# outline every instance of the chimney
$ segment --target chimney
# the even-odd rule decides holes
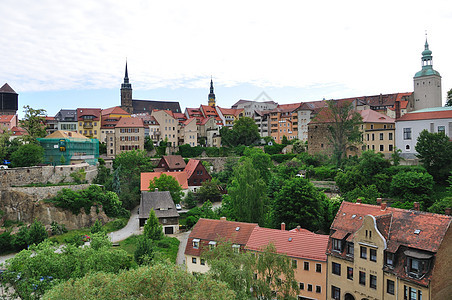
[[[220,221],[226,221],[226,217],[220,217]]]
[[[301,226],[299,224],[297,227],[297,231],[301,231]]]
[[[361,198],[357,198],[356,202],[357,204],[361,204]]]
[[[378,198],[376,199],[377,205],[381,205],[382,203],[382,198]]]
[[[381,205],[381,209],[382,211],[386,210],[387,206],[387,203],[386,202],[382,202]]]
[[[284,231],[285,231],[285,224],[283,221],[281,224],[281,230]]]
[[[445,208],[445,214],[450,216],[451,214],[451,208],[449,207],[447,208]]]
[[[396,119],[399,119],[401,116],[401,114],[400,101],[396,101],[395,104],[395,109]]]
[[[154,192],[158,192],[158,188],[155,188]]]
[[[414,202],[414,206],[413,209],[417,211],[421,210],[420,209],[420,207],[419,202]]]

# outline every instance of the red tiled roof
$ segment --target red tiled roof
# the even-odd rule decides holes
[[[184,169],[188,176],[189,177],[190,177],[196,168],[197,166],[200,162],[200,160],[192,159],[190,159],[185,168],[186,169]]]
[[[149,187],[150,181],[157,177],[157,178],[161,176],[163,174],[174,177],[178,182],[181,185],[182,189],[188,189],[187,174],[186,172],[147,172],[145,173],[141,173],[141,177],[140,188],[141,191],[148,191]]]
[[[11,122],[11,120],[17,115],[0,115],[0,123],[7,123]]]
[[[209,241],[217,241],[217,242],[225,240],[242,246],[246,245],[253,229],[259,224],[251,223],[236,222],[224,220],[214,220],[201,218],[193,228],[189,236],[185,252],[186,255],[190,255],[199,256],[204,249],[203,245],[207,246]],[[201,241],[199,249],[193,248],[193,239],[198,239]]]
[[[292,257],[310,259],[322,261],[327,261],[326,252],[329,236],[325,235],[315,234],[311,232],[283,231],[283,230],[255,227],[244,249],[256,251],[260,251],[271,242],[275,247],[277,252]]]
[[[224,116],[225,115],[232,115],[237,116],[243,111],[245,110],[243,109],[235,109],[229,108],[231,109],[225,108],[218,107],[218,108]]]
[[[452,109],[450,110],[426,111],[427,112],[416,112],[416,111],[404,114],[403,116],[398,119],[397,118],[397,122],[402,121],[426,120],[435,119],[448,119],[452,118]]]
[[[99,108],[77,108],[77,116],[78,120],[83,120],[82,116],[93,116],[95,117],[94,120],[99,120],[101,115],[101,109]]]
[[[194,117],[190,118],[183,122],[184,125],[187,125],[191,123],[191,122],[196,120],[196,118],[192,118]]]
[[[364,123],[394,123],[395,119],[388,117],[388,116],[378,112],[370,109],[365,109],[367,110],[359,110],[358,113],[360,113],[362,117]]]
[[[167,165],[170,170],[179,169],[184,169],[186,166],[186,164],[184,160],[181,155],[166,155],[168,156],[163,156],[162,159],[163,160],[165,161]]]
[[[209,118],[205,118],[201,119],[200,124],[200,125],[204,125],[213,117],[207,117]]]
[[[108,109],[103,109],[101,113],[102,115],[103,116],[111,114],[126,115],[130,115],[129,113],[124,110],[120,107],[118,106],[114,106],[116,107],[106,108]]]
[[[11,128],[12,133],[13,131],[13,136],[15,136],[28,135],[27,131],[21,127],[20,127],[15,126]]]
[[[448,228],[449,228],[452,218],[451,216],[429,213],[425,212],[388,207],[382,211],[380,206],[375,205],[352,203],[344,201],[343,202],[331,226],[331,231],[341,231],[353,234],[361,227],[364,216],[369,215],[376,217],[378,227],[379,231],[389,239],[387,242],[397,243],[409,247],[423,250],[433,252],[437,251]],[[421,229],[419,234],[413,233],[417,229]]]
[[[126,118],[121,117],[115,127],[118,128],[132,128],[130,127],[139,128],[143,128],[144,126],[143,120],[140,118],[124,117]]]

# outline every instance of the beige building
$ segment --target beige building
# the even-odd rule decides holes
[[[179,124],[178,119],[174,117],[171,111],[167,110],[154,110],[151,114],[155,119],[159,125],[160,131],[159,129],[160,135],[160,140],[163,141],[167,140],[169,144],[174,147],[178,145],[178,141],[179,137],[178,138]]]
[[[198,145],[197,138],[198,140],[197,122],[196,118],[190,118],[181,124],[180,131],[180,141],[182,141],[178,144],[187,144],[193,147],[197,146]]]
[[[136,150],[144,150],[144,125],[142,119],[138,118],[121,118],[118,122],[115,127],[114,133],[106,133],[107,145],[107,155],[113,157],[125,151]]]
[[[363,110],[357,111],[361,114],[363,123],[360,127],[362,134],[362,142],[363,140],[362,150],[374,150],[372,151],[383,153],[388,159],[394,151],[395,143],[395,120],[381,113],[369,109],[367,110]]]
[[[450,272],[452,265],[452,231],[450,227],[452,218],[448,216],[422,212],[418,211],[418,204],[414,210],[406,210],[388,207],[379,198],[380,205],[371,205],[356,203],[343,202],[331,227],[331,232],[327,250],[328,263],[327,290],[327,299],[363,300],[389,299],[414,300],[448,299],[452,292]]]

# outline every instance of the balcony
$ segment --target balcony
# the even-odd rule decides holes
[[[90,122],[86,122],[83,124],[83,128],[88,129],[93,128],[93,124]]]

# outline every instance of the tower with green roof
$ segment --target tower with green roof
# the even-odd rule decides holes
[[[432,56],[432,52],[429,48],[429,45],[426,38],[424,49],[422,53],[422,69],[414,75],[414,110],[418,110],[427,108],[438,107],[442,107],[441,86],[441,78],[440,73],[433,69]]]

